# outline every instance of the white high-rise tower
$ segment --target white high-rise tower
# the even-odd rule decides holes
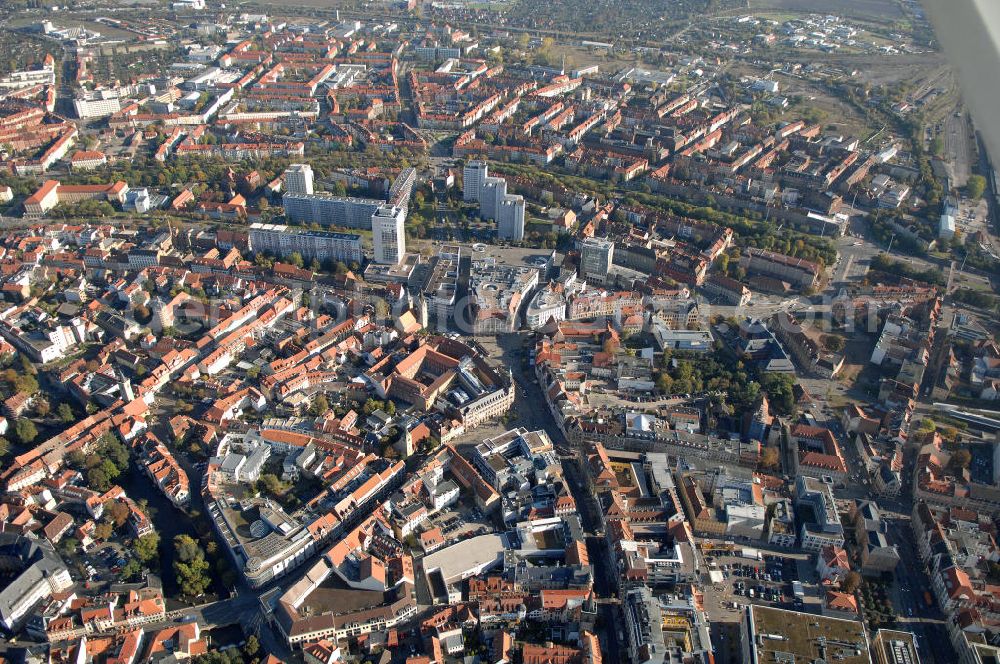
[[[485,220],[494,221],[498,220],[499,208],[507,193],[507,185],[506,180],[500,177],[495,177],[491,176],[484,179],[481,185],[479,198],[480,208],[480,218]]]
[[[313,172],[309,164],[291,164],[285,172],[285,182],[286,192],[293,194],[314,194],[313,181]]]

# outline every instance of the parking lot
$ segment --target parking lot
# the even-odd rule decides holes
[[[94,547],[86,553],[69,556],[67,560],[71,563],[70,567],[72,576],[80,582],[91,585],[106,582],[116,582],[122,568],[131,556],[129,552],[116,543],[107,543],[100,547]]]
[[[495,531],[493,525],[478,509],[461,507],[462,500],[435,515],[432,520],[441,530],[448,545],[470,537]]]
[[[722,580],[705,586],[705,608],[711,620],[730,621],[738,620],[740,608],[748,603],[796,610],[817,610],[819,601],[813,582],[815,577],[810,556],[799,553],[783,555],[771,553],[764,554],[761,561],[734,555],[715,555],[708,553],[705,558],[711,571],[721,573]],[[801,581],[805,593],[800,597],[795,596],[792,583],[797,581]]]

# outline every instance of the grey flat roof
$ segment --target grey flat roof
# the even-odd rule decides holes
[[[501,560],[503,551],[507,548],[504,540],[501,536],[494,534],[485,534],[464,540],[428,555],[423,560],[423,566],[426,574],[438,568],[447,583],[462,577],[471,570],[476,570],[489,564]]]

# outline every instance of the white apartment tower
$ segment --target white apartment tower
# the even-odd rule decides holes
[[[498,216],[498,238],[507,240],[518,241],[523,240],[525,225],[525,203],[523,197],[519,195],[506,195],[500,205]]]
[[[479,202],[480,198],[480,192],[482,185],[488,174],[488,166],[486,162],[478,161],[472,161],[465,165],[463,172],[463,200],[466,202]]]
[[[286,192],[294,194],[305,194],[310,195],[314,193],[313,182],[313,172],[309,164],[291,164],[285,172],[285,182]]]
[[[374,262],[382,264],[399,264],[406,252],[404,224],[406,215],[405,210],[401,208],[387,205],[383,205],[372,215],[372,223],[374,254]]]
[[[504,178],[490,176],[484,179],[481,185],[479,201],[480,205],[480,218],[484,220],[495,221],[498,219],[500,205],[507,194],[507,184]]]

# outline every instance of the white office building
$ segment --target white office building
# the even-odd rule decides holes
[[[488,166],[486,162],[476,161],[471,161],[464,167],[463,176],[463,200],[466,202],[478,202],[480,199],[480,192],[483,182],[488,176]]]
[[[371,223],[373,234],[374,262],[384,264],[400,264],[406,251],[404,225],[406,214],[403,209],[383,204],[372,216]]]
[[[614,243],[608,240],[596,238],[588,238],[582,243],[581,252],[581,276],[588,281],[605,282],[613,263]]]
[[[844,528],[840,520],[831,482],[800,475],[796,481],[796,507],[809,506],[813,516],[813,522],[802,522],[800,529],[800,547],[808,551],[818,552],[826,545],[843,547],[845,540]]]
[[[500,205],[498,216],[498,238],[507,240],[518,241],[523,240],[525,227],[525,203],[523,197],[518,195],[506,195]]]
[[[85,94],[73,100],[74,110],[78,118],[87,119],[109,116],[121,110],[121,98],[118,90],[96,90]]]
[[[426,327],[430,326],[439,331],[448,331],[450,321],[454,320],[458,288],[459,267],[461,259],[461,247],[457,245],[442,245],[437,256],[431,259],[431,274],[425,285],[422,295],[422,308],[421,317]]]
[[[305,194],[310,195],[314,193],[313,180],[313,172],[310,165],[306,164],[292,164],[284,171],[286,192],[293,194]]]

